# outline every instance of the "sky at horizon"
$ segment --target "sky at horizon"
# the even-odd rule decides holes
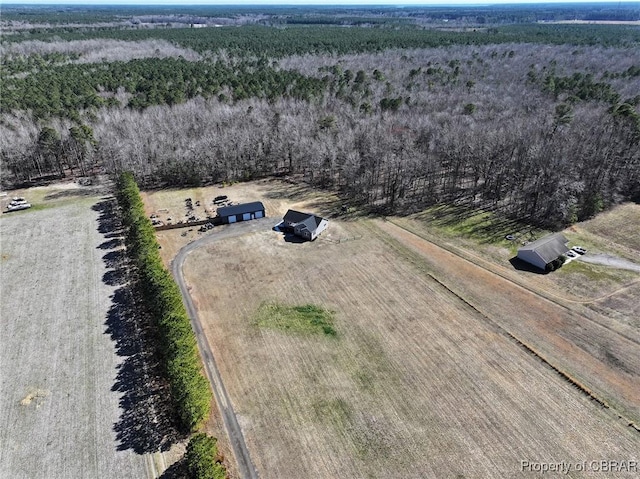
[[[238,5],[251,5],[260,6],[271,5],[330,6],[334,5],[345,6],[360,6],[364,5],[379,6],[426,6],[481,5],[526,4],[591,3],[603,3],[631,5],[637,5],[640,9],[640,1],[598,0],[543,0],[539,1],[525,0],[453,0],[449,1],[437,0],[430,1],[420,0],[402,0],[398,1],[382,0],[332,0],[328,1],[310,0],[190,0],[183,1],[175,0],[49,0],[14,0],[6,1],[0,0],[0,6],[9,4],[28,5],[141,5],[173,5],[177,6],[208,5],[233,6]]]

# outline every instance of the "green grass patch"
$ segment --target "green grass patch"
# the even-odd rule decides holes
[[[562,266],[558,271],[564,274],[579,274],[592,281],[604,281],[621,282],[627,276],[623,270],[618,270],[607,267],[574,260],[569,263]]]
[[[24,210],[27,211],[38,211],[48,209],[52,207],[54,205],[38,203],[40,204],[31,205],[33,207],[28,210]]]
[[[320,398],[312,403],[312,407],[316,417],[319,422],[334,425],[339,432],[344,433],[351,428],[353,419],[353,409],[343,398],[333,398],[329,399],[325,398]]]
[[[263,303],[259,308],[254,319],[255,324],[260,327],[279,330],[291,333],[308,335],[317,334],[335,337],[338,334],[334,327],[334,313],[317,306],[310,304],[299,306],[289,306],[276,303]]]

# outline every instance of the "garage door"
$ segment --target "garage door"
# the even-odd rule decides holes
[[[242,218],[244,221],[251,220],[251,213],[244,213]]]
[[[263,216],[263,215],[262,211],[258,211],[256,212],[255,213],[255,218],[262,218]]]
[[[232,215],[228,217],[228,223],[235,223],[237,220],[235,215]]]

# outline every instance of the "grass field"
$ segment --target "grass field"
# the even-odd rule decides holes
[[[336,336],[334,325],[333,313],[322,308],[311,304],[296,306],[288,306],[276,303],[264,303],[258,309],[257,313],[253,319],[254,323],[259,327],[273,329],[293,334],[307,335],[320,334],[331,336]]]
[[[463,278],[451,284],[421,255],[420,244],[377,222],[359,221],[329,224],[348,237],[360,239],[340,243],[321,239],[313,243],[287,243],[275,232],[258,233],[219,242],[190,254],[184,272],[258,470],[262,478],[337,477],[397,477],[400,470],[402,477],[533,477],[521,469],[521,461],[565,461],[575,463],[603,458],[638,459],[640,436],[613,412],[597,405],[506,334],[504,314],[511,314],[514,324],[523,313],[521,303],[504,301],[504,293],[487,284],[468,290]],[[269,302],[286,305],[316,305],[334,313],[335,336],[290,334],[277,328],[260,327],[255,320],[262,305]],[[536,296],[528,316],[519,333],[538,319],[536,346],[554,359],[566,355],[588,359],[588,347],[593,338],[582,338],[582,349],[564,337],[562,308]],[[601,370],[598,356],[579,373],[603,375],[595,381],[597,391],[619,380],[621,401],[637,401],[638,348],[624,344],[628,349],[608,351],[623,365],[633,368],[629,373],[610,366]],[[458,288],[474,303],[481,291],[486,296],[480,312],[450,290]],[[500,321],[490,320],[497,305]],[[546,323],[544,315],[551,312],[554,321]],[[574,471],[573,477],[590,477]]]
[[[53,188],[39,188],[20,192],[40,208],[2,215],[0,219],[1,238],[0,349],[0,478],[112,478],[147,477],[148,468],[145,458],[124,445],[116,430],[124,414],[120,402],[124,398],[116,380],[122,361],[107,330],[107,320],[116,288],[111,270],[103,258],[117,245],[98,230],[100,213],[95,207],[101,201],[94,189],[80,189],[59,185]]]
[[[609,211],[600,214],[594,218],[578,225],[574,228],[577,235],[584,235],[580,239],[589,242],[593,242],[597,247],[601,245],[618,250],[619,254],[626,256],[635,261],[640,261],[640,237],[638,230],[640,223],[640,204],[628,203],[618,206]]]

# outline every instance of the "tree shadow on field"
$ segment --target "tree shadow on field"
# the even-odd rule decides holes
[[[66,198],[86,197],[91,196],[98,194],[104,193],[104,187],[96,187],[92,188],[88,187],[82,187],[78,186],[78,187],[72,189],[59,191],[48,194],[44,198],[45,201],[50,200]]]
[[[122,238],[116,237],[112,238],[114,239],[110,239],[104,242],[100,245],[98,247],[99,249],[108,250],[115,250],[122,246],[123,244]]]
[[[480,208],[464,205],[441,204],[439,205],[429,205],[427,210],[416,213],[414,217],[430,225],[445,228],[453,228],[456,234],[463,237],[472,238],[481,244],[489,244],[503,241],[508,234],[519,240],[524,239],[532,240],[536,238],[532,228],[530,218],[520,217],[516,219],[510,218],[503,208]]]
[[[102,258],[108,270],[103,277],[103,282],[112,286],[118,286],[111,297],[111,305],[105,322],[106,332],[114,342],[117,355],[121,357],[112,391],[120,393],[121,416],[114,426],[119,450],[131,450],[139,454],[168,450],[172,444],[182,439],[175,422],[175,413],[168,384],[158,359],[156,332],[150,317],[136,300],[139,296],[136,280],[132,277],[129,259],[121,241],[122,229],[117,216],[115,199],[104,198],[92,208],[100,213],[98,231],[111,240],[106,241],[97,247],[106,253]]]
[[[187,467],[186,460],[183,456],[183,458],[176,462],[166,469],[160,477],[160,479],[184,479],[189,478],[189,473]]]

